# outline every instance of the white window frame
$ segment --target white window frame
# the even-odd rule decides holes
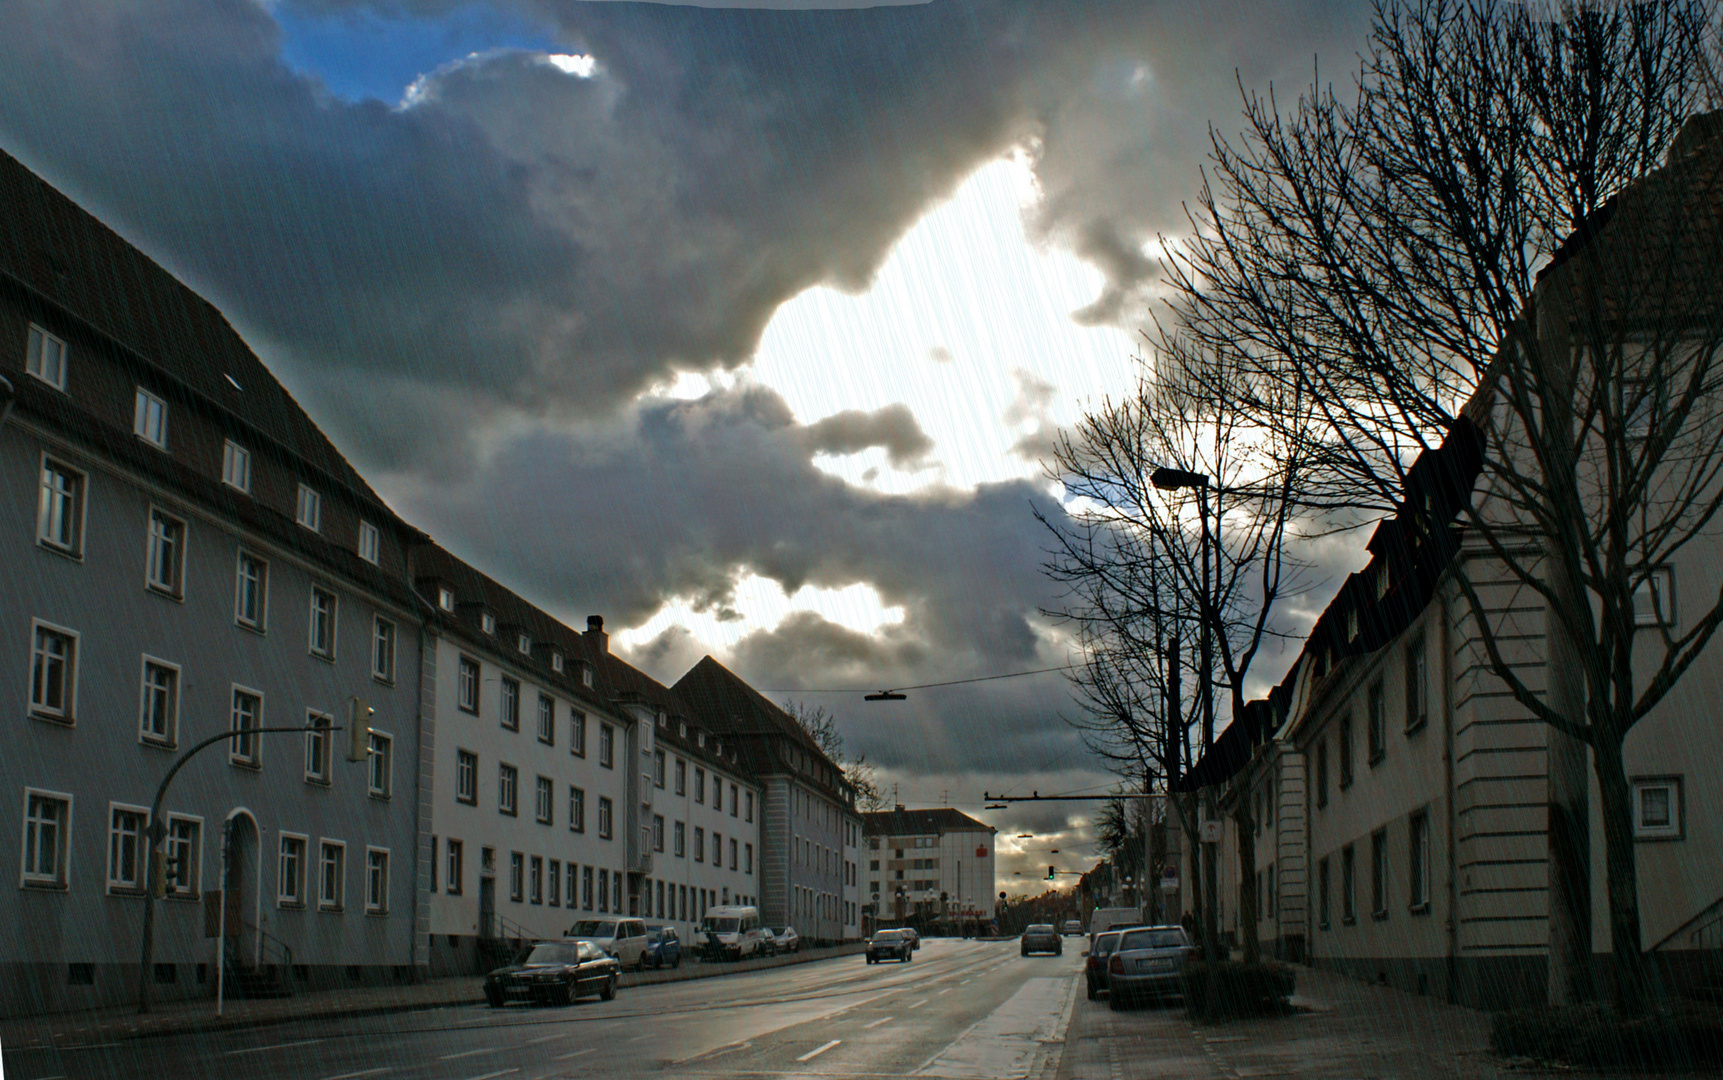
[[[106,894],[111,895],[141,895],[149,882],[149,846],[150,814],[149,807],[110,801],[108,805],[108,851],[106,875]],[[126,856],[125,848],[129,842],[133,876],[128,878],[119,875],[120,863]],[[118,825],[121,814],[137,820],[136,833],[123,832]]]
[[[255,728],[264,727],[265,697],[261,691],[235,683],[230,685],[229,703],[230,707],[229,730],[235,733],[229,741],[229,763],[236,766],[253,769],[261,769],[261,734],[253,733],[249,737],[252,741],[253,753],[248,756],[242,753],[238,746],[243,730],[234,726],[239,717],[239,696],[246,695],[256,699]]]
[[[606,769],[614,768],[615,729],[613,725],[601,722],[599,737],[600,743],[599,764]]]
[[[318,848],[319,861],[317,871],[318,910],[328,912],[342,912],[345,908],[346,869],[346,854],[347,846],[345,841],[320,837]],[[330,896],[328,867],[330,853],[337,855],[334,862],[336,878],[334,896]]]
[[[230,439],[225,439],[223,450],[222,481],[225,485],[247,494],[251,493],[251,456],[249,451]]]
[[[88,477],[86,473],[44,452],[39,459],[38,476],[37,543],[44,548],[81,561],[84,549]],[[57,485],[49,486],[50,472],[68,479],[71,489],[67,491]],[[61,528],[50,531],[50,521],[60,521]],[[53,510],[63,504],[56,518]]]
[[[672,854],[680,858],[686,858],[687,833],[685,821],[673,821],[672,835],[673,839]]]
[[[366,846],[366,890],[365,913],[369,915],[387,916],[389,895],[391,867],[391,854],[390,849]],[[381,856],[381,874],[377,870],[377,856]]]
[[[167,828],[164,840],[167,869],[166,878],[166,897],[179,900],[196,899],[201,896],[202,848],[204,820],[201,816],[172,813],[167,813],[165,817]],[[185,886],[181,887],[173,869],[184,866],[174,853],[182,843],[188,848],[184,857],[189,863]],[[176,836],[175,828],[184,825],[194,826],[194,835],[186,840]]]
[[[540,690],[538,698],[537,736],[540,743],[549,746],[554,746],[556,703],[555,697]]]
[[[1633,830],[1635,840],[1684,840],[1685,815],[1683,777],[1678,775],[1631,777]],[[1647,789],[1668,789],[1670,821],[1664,825],[1649,825],[1645,823],[1643,794]]]
[[[28,329],[26,357],[26,370],[28,374],[63,393],[66,389],[69,353],[65,340],[32,322]],[[50,345],[54,346],[52,367],[47,363]]]
[[[598,802],[598,837],[607,840],[614,838],[614,803],[608,796],[600,796]]]
[[[184,596],[184,570],[186,562],[186,548],[189,530],[186,521],[158,506],[151,504],[148,509],[146,520],[145,586],[149,591],[178,600]],[[161,548],[170,543],[173,549],[166,560],[168,580],[162,580],[158,575],[158,569],[163,562]],[[158,521],[163,523],[164,528],[158,532]],[[177,535],[169,535],[172,530],[177,530]]]
[[[22,825],[20,848],[20,886],[26,888],[68,890],[70,883],[70,862],[72,851],[70,840],[75,799],[72,794],[30,787],[24,790],[21,818]],[[34,870],[29,860],[35,842],[39,842],[39,819],[30,818],[30,808],[33,798],[59,803],[64,814],[55,822],[54,853],[54,873],[42,874]]]
[[[266,632],[268,616],[270,565],[269,560],[241,547],[236,554],[235,574],[235,622],[238,626],[260,633]],[[246,616],[244,602],[246,582],[245,566],[248,561],[256,566],[259,571],[256,581],[256,605],[255,618]]]
[[[179,716],[181,666],[145,653],[140,660],[140,689],[139,742],[169,749],[177,748],[177,728]],[[169,685],[166,689],[165,720],[165,731],[159,734],[150,729],[149,722],[152,716],[155,689],[151,681],[152,669],[162,670],[171,676]]]
[[[457,747],[456,778],[456,798],[458,802],[470,805],[476,805],[478,797],[478,755],[474,752]],[[463,768],[470,765],[464,778],[471,782],[463,785]]]
[[[551,662],[552,670],[559,674],[563,673],[565,669],[565,660],[563,654],[557,651],[551,651]]]
[[[361,519],[358,530],[357,555],[366,562],[376,565],[380,563],[380,531],[375,525]]]
[[[77,631],[39,619],[32,619],[28,674],[26,684],[29,688],[29,712],[31,716],[54,723],[76,725],[77,699],[81,638]],[[56,705],[38,697],[37,673],[39,656],[46,658],[51,656],[43,650],[41,642],[44,634],[55,635],[69,641],[69,651],[57,658],[62,668],[60,702]]]
[[[521,633],[517,635],[517,647],[519,652],[524,655],[531,656],[532,640],[528,634]]]
[[[655,814],[651,825],[652,851],[662,854],[665,850],[665,816]]]
[[[1431,897],[1432,891],[1431,874],[1432,820],[1428,808],[1411,813],[1408,818],[1408,878],[1409,910],[1415,914],[1428,912],[1431,908]],[[1422,843],[1418,843],[1421,823]]]
[[[306,758],[303,778],[305,782],[322,786],[332,786],[333,730],[334,716],[314,709],[306,709]]]
[[[464,887],[464,842],[457,838],[444,838],[444,895],[462,896]]]
[[[552,778],[541,774],[535,778],[535,820],[542,824],[554,824],[555,783]]]
[[[311,531],[321,533],[321,496],[318,491],[301,482],[297,486],[296,513],[295,521],[301,526]]]
[[[1676,596],[1672,567],[1666,565],[1653,568],[1633,593],[1634,613],[1634,624],[1636,628],[1674,627],[1677,621]]]
[[[395,684],[398,632],[398,625],[393,621],[376,614],[373,619],[372,652],[372,676],[375,681],[388,685]]]
[[[586,758],[586,752],[587,715],[584,711],[577,709],[571,709],[570,714],[570,749],[571,755]]]
[[[488,635],[496,633],[496,619],[494,614],[487,612],[483,612],[480,617],[481,631]]]
[[[310,588],[308,614],[308,650],[313,657],[329,661],[335,661],[337,654],[339,596],[333,591],[314,584]],[[320,643],[318,630],[320,613],[319,598],[327,598],[328,604],[326,619],[327,642]]]
[[[586,830],[586,794],[584,789],[578,786],[569,785],[569,828],[571,832],[584,834]]]
[[[438,607],[445,612],[454,612],[456,605],[456,599],[453,590],[446,587],[440,587],[438,591]]]
[[[518,817],[518,801],[519,771],[517,766],[504,762],[499,762],[498,769],[499,784],[498,789],[498,813],[513,817]]]
[[[309,835],[285,831],[280,832],[277,847],[277,907],[285,909],[303,909],[306,905],[307,865],[311,851]],[[289,882],[286,873],[288,858],[289,844],[298,844],[293,877]],[[290,883],[294,891],[286,889]]]
[[[370,798],[388,801],[392,796],[392,734],[374,729],[369,734],[367,753],[367,793]]]
[[[159,449],[167,450],[168,405],[159,397],[139,386],[135,388],[134,409],[134,434],[146,443]]]
[[[463,655],[457,658],[456,673],[456,694],[457,708],[475,716],[480,714],[480,696],[483,679],[481,662]]]
[[[520,701],[522,694],[522,686],[519,680],[504,674],[499,681],[500,726],[512,731],[520,731]]]

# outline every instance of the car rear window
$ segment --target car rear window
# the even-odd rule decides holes
[[[1117,951],[1124,951],[1146,949],[1162,949],[1183,947],[1188,944],[1182,929],[1169,930],[1147,930],[1127,932],[1121,937],[1117,946]]]
[[[1096,940],[1093,951],[1098,955],[1109,955],[1116,947],[1121,937],[1119,934],[1103,934]]]

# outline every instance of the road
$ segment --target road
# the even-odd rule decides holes
[[[918,1077],[1005,1080],[1039,1076],[1064,1033],[1080,991],[1080,942],[1076,938],[1062,957],[1020,957],[1016,941],[990,943],[929,939],[910,963],[869,965],[858,955],[732,976],[624,989],[612,1003],[586,999],[571,1007],[489,1009],[479,1004],[376,1018],[311,1022],[250,1030],[33,1050],[6,1049],[4,1063],[6,1080],[165,1078],[191,1080],[256,1076],[292,1080],[528,1080],[553,1077],[624,1077],[656,1075],[723,1080],[745,1077]]]

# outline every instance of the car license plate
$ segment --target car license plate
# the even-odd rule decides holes
[[[1139,959],[1137,963],[1137,970],[1151,972],[1164,972],[1173,970],[1174,965],[1172,961],[1157,959]]]

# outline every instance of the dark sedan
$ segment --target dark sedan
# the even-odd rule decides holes
[[[647,925],[648,941],[640,962],[643,968],[678,968],[682,957],[682,947],[675,927]]]
[[[868,941],[866,958],[866,962],[870,964],[876,963],[884,959],[895,959],[906,963],[911,961],[914,947],[913,943],[905,930],[899,929],[877,931]]]
[[[1051,924],[1031,924],[1024,931],[1021,937],[1021,955],[1027,956],[1036,951],[1048,952],[1054,955],[1062,955],[1062,939],[1056,928]]]
[[[571,1004],[580,996],[595,994],[605,1000],[614,999],[620,970],[620,963],[591,942],[545,942],[536,945],[514,965],[495,970],[487,975],[484,986],[486,1000],[491,1007],[501,1007],[511,1002],[524,1000],[542,1004]]]
[[[1097,1000],[1100,993],[1107,990],[1107,966],[1109,958],[1117,946],[1123,931],[1113,930],[1097,935],[1087,955],[1085,966],[1088,1000]]]

